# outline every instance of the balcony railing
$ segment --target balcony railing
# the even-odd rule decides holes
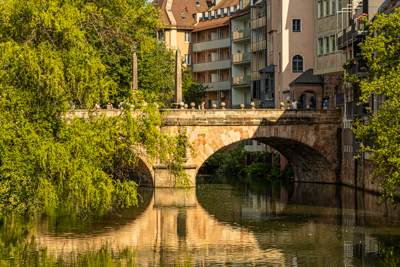
[[[232,36],[234,41],[237,40],[241,39],[248,38],[251,36],[251,30],[249,29],[242,29],[244,30],[234,31]]]
[[[251,80],[250,75],[244,75],[246,76],[233,77],[233,83],[234,87],[236,85],[249,85]]]
[[[251,23],[251,28],[254,29],[261,27],[266,25],[267,17],[265,16],[257,19],[252,20]]]
[[[350,62],[350,66],[347,67],[347,72],[348,70],[349,75],[354,75],[364,73],[368,72],[367,71],[367,61],[363,58],[357,58],[352,62]]]
[[[226,38],[222,39],[218,39],[210,41],[207,41],[199,43],[194,43],[193,46],[193,52],[195,52],[209,50],[227,47],[230,47],[231,43],[230,38]]]
[[[217,81],[219,82],[204,83],[205,86],[206,84],[209,88],[206,90],[209,91],[228,90],[230,89],[230,81],[221,81],[223,82]]]
[[[231,61],[229,60],[221,60],[223,61],[218,61],[208,62],[197,64],[193,64],[193,70],[194,72],[210,70],[225,69],[226,69],[230,68],[231,64]]]
[[[252,60],[251,59],[251,52],[245,52],[243,53],[238,53],[233,55],[233,63],[238,63],[248,61]]]
[[[261,50],[266,49],[266,40],[262,40],[257,42],[251,43],[251,50],[252,52]]]
[[[344,93],[336,94],[335,92],[335,107],[345,106],[344,105],[345,102]]]

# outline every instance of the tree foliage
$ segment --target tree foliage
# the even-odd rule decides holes
[[[34,212],[43,208],[58,207],[62,204],[68,205],[71,211],[86,213],[99,209],[110,209],[116,205],[123,207],[137,204],[136,184],[128,179],[127,174],[137,163],[139,154],[147,155],[150,162],[159,159],[169,165],[171,173],[184,178],[183,170],[180,165],[185,150],[183,137],[163,134],[159,130],[162,117],[154,105],[141,106],[142,92],[138,93],[136,100],[130,95],[130,102],[136,104],[137,109],[132,116],[127,106],[119,117],[107,117],[96,113],[87,120],[66,118],[68,102],[73,99],[83,106],[92,107],[95,101],[107,101],[111,95],[119,94],[125,97],[130,88],[125,59],[130,58],[129,45],[136,44],[144,49],[153,42],[152,35],[159,23],[155,9],[144,0],[97,0],[93,1],[51,0],[47,1],[25,0],[10,0],[0,4],[0,212],[10,210],[22,213]],[[184,179],[178,182],[188,182]]]
[[[205,97],[208,86],[201,83],[196,83],[198,82],[194,80],[192,70],[188,67],[184,68],[183,66],[182,71],[182,86],[183,98],[184,102],[189,105],[194,102],[196,106],[200,104],[201,99]]]
[[[372,160],[376,168],[373,174],[373,181],[383,188],[381,196],[383,200],[389,199],[393,202],[399,197],[400,175],[400,91],[399,87],[400,83],[400,19],[399,8],[395,13],[388,15],[384,14],[376,16],[376,19],[369,23],[369,35],[360,46],[363,52],[363,56],[368,62],[368,68],[369,74],[361,79],[358,77],[352,77],[351,81],[359,85],[361,93],[361,102],[367,103],[372,97],[379,106],[378,110],[374,110],[366,123],[359,120],[355,123],[354,131],[357,137],[361,139],[372,141],[373,146],[362,145],[363,152],[372,152]],[[371,107],[367,109],[372,112]]]

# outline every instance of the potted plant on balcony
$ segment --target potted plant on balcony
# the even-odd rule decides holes
[[[364,22],[365,18],[363,21],[363,19],[365,16],[367,19],[368,15],[367,13],[363,13],[357,18],[357,22],[359,22],[357,23]]]

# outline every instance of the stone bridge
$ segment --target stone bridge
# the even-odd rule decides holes
[[[294,170],[296,181],[313,182],[335,183],[340,181],[340,140],[341,110],[273,110],[269,109],[255,110],[206,110],[172,109],[165,115],[161,131],[168,132],[186,132],[188,142],[194,145],[194,156],[189,158],[184,167],[191,178],[192,183],[195,187],[195,178],[199,169],[205,160],[220,149],[243,140],[252,139],[270,146],[278,151],[287,158]],[[138,170],[141,176],[147,178],[142,184],[158,187],[174,187],[173,179],[171,179],[165,166],[158,164],[152,165],[141,161]],[[121,111],[110,110],[101,110],[110,116],[118,115]],[[86,111],[74,111],[78,117],[83,115],[76,112],[88,112]],[[159,112],[165,113],[166,109]]]

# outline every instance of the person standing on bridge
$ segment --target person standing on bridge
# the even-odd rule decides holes
[[[295,100],[290,104],[292,105],[292,109],[297,109],[297,104],[299,103]]]
[[[113,105],[109,102],[108,101],[107,108],[108,110],[112,110],[113,109]]]
[[[101,109],[99,102],[97,102],[94,107],[94,109]]]

